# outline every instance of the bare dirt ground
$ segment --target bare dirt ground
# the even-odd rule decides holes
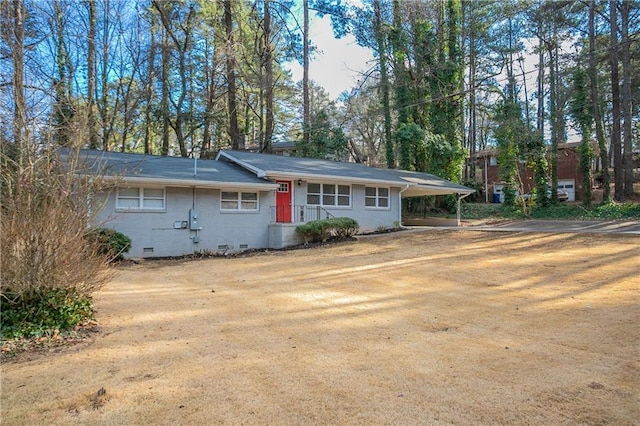
[[[191,261],[156,261],[120,267],[116,278],[94,297],[101,331],[92,340],[45,354],[32,354],[2,365],[2,424],[530,424],[640,424],[640,237],[619,235],[496,233],[472,231],[406,231],[306,250],[273,252],[245,257]]]

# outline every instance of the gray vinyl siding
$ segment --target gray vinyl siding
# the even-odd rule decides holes
[[[201,189],[166,187],[166,210],[157,212],[145,211],[116,211],[116,192],[110,194],[98,220],[106,226],[124,233],[132,240],[132,248],[126,257],[132,258],[177,256],[203,252],[217,253],[242,251],[247,249],[268,247],[268,228],[270,207],[273,203],[274,195],[273,191],[259,191],[259,207],[257,212],[220,212],[220,189]],[[193,207],[199,210],[201,230],[175,229],[174,222],[189,221],[189,210]],[[194,243],[194,237],[199,239],[199,243]]]

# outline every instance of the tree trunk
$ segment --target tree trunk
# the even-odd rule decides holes
[[[631,78],[631,63],[629,29],[629,23],[630,1],[623,1],[621,9],[621,21],[622,37],[621,42],[622,64],[623,75],[622,94],[622,113],[624,121],[623,130],[623,166],[624,196],[629,197],[633,196],[633,184],[634,180],[633,159],[632,130],[632,101]]]
[[[108,101],[108,70],[110,69],[109,64],[109,33],[110,21],[109,17],[110,5],[110,0],[105,0],[104,6],[103,32],[102,45],[102,62],[101,89],[100,110],[102,133],[102,146],[105,151],[109,150],[110,127],[108,116],[109,116]]]
[[[213,125],[213,111],[215,104],[215,81],[216,77],[215,60],[215,52],[210,52],[208,39],[206,42],[206,52],[205,59],[207,68],[205,75],[207,82],[207,86],[206,103],[204,119],[203,140],[202,152],[206,152],[211,150],[211,133]]]
[[[144,154],[153,154],[151,139],[152,113],[152,102],[154,98],[155,63],[155,51],[156,47],[155,38],[156,32],[151,24],[150,31],[150,43],[148,55],[148,70],[145,91],[145,98],[146,103],[144,111],[145,120],[144,133]]]
[[[595,125],[596,138],[598,142],[600,160],[602,164],[602,174],[603,196],[602,203],[608,203],[610,198],[610,191],[609,162],[606,143],[600,115],[600,110],[598,102],[597,70],[596,57],[595,13],[595,0],[591,0],[589,4],[589,73],[591,93],[591,99],[593,114]]]
[[[168,37],[166,29],[163,29],[162,33],[161,56],[161,114],[163,123],[162,126],[162,140],[161,155],[165,156],[169,155],[169,132],[170,128],[169,109],[169,65],[170,55],[168,43]]]
[[[235,66],[234,44],[233,31],[233,25],[231,5],[231,0],[224,0],[224,17],[226,40],[226,58],[227,90],[227,94],[229,121],[229,134],[231,141],[232,150],[238,150],[240,146],[240,133],[238,125],[238,117],[236,93]]]
[[[619,67],[618,52],[618,42],[617,35],[618,31],[617,16],[617,0],[610,0],[610,54],[611,74],[612,96],[612,117],[611,140],[611,149],[613,150],[614,170],[614,197],[616,201],[624,201],[624,185],[623,164],[621,144],[620,103],[620,87],[618,65]]]
[[[544,93],[544,80],[545,78],[544,73],[545,69],[544,64],[544,48],[542,36],[542,24],[541,20],[538,24],[538,35],[539,39],[538,50],[538,66],[537,89],[537,123],[536,128],[543,145],[544,143],[544,123],[545,109],[544,102],[545,98]]]
[[[304,19],[303,26],[303,146],[308,147],[310,143],[309,130],[310,121],[309,76],[309,15],[308,0],[303,0]]]
[[[389,80],[387,70],[387,60],[382,18],[380,7],[380,0],[374,0],[374,16],[375,14],[374,30],[379,58],[380,76],[381,82],[380,86],[384,119],[385,149],[387,168],[395,168],[395,157],[393,143],[391,135],[391,117],[389,93]]]
[[[24,26],[25,15],[24,4],[22,0],[17,0],[12,2],[3,2],[0,6],[2,10],[3,17],[2,21],[9,24],[4,30],[9,32],[7,37],[13,65],[13,82],[12,80],[14,109],[13,114],[13,139],[18,151],[18,159],[21,167],[21,161],[27,150],[28,137],[26,129],[26,109],[24,91],[24,42],[25,30]]]
[[[468,174],[467,178],[471,180],[475,180],[476,174],[476,166],[475,155],[477,151],[477,140],[476,136],[477,128],[476,88],[476,81],[477,53],[475,45],[475,34],[471,33],[469,43],[469,100],[468,109],[469,119],[468,142],[468,147],[471,160],[469,163]]]
[[[87,92],[87,122],[89,135],[89,147],[92,149],[98,149],[98,140],[95,123],[95,104],[96,74],[95,64],[96,56],[96,19],[95,0],[87,0],[89,27],[88,41],[87,62],[87,81],[88,85]]]
[[[551,203],[558,203],[558,171],[557,167],[558,157],[558,146],[559,132],[557,106],[557,87],[556,68],[555,64],[557,60],[555,44],[556,36],[554,28],[553,42],[547,42],[547,48],[549,55],[549,77],[550,97],[549,97],[551,128],[551,159],[550,163],[551,173]]]
[[[264,152],[271,152],[272,141],[274,129],[274,124],[273,107],[274,103],[273,70],[273,47],[271,41],[271,16],[269,8],[271,0],[264,0],[264,28],[265,50],[264,64],[265,74],[265,131],[263,149]]]

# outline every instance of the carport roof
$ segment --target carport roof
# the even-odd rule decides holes
[[[357,163],[341,162],[309,158],[281,156],[240,151],[228,151],[224,150],[219,152],[216,159],[234,163],[254,173],[257,177],[274,179],[281,178],[330,181],[370,185],[379,185],[398,186],[403,188],[402,197],[429,195],[458,194],[465,195],[472,194],[474,190],[428,173],[414,172],[402,170],[375,168]]]

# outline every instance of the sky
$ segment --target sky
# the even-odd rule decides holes
[[[329,17],[319,18],[310,13],[310,42],[318,48],[310,62],[310,79],[316,82],[328,92],[332,99],[336,99],[344,90],[348,91],[357,84],[360,74],[367,71],[372,65],[368,62],[373,58],[370,50],[357,45],[354,38],[350,35],[339,39],[334,38]],[[292,62],[286,65],[292,72],[294,81],[301,81],[303,74],[303,66],[296,62]]]

